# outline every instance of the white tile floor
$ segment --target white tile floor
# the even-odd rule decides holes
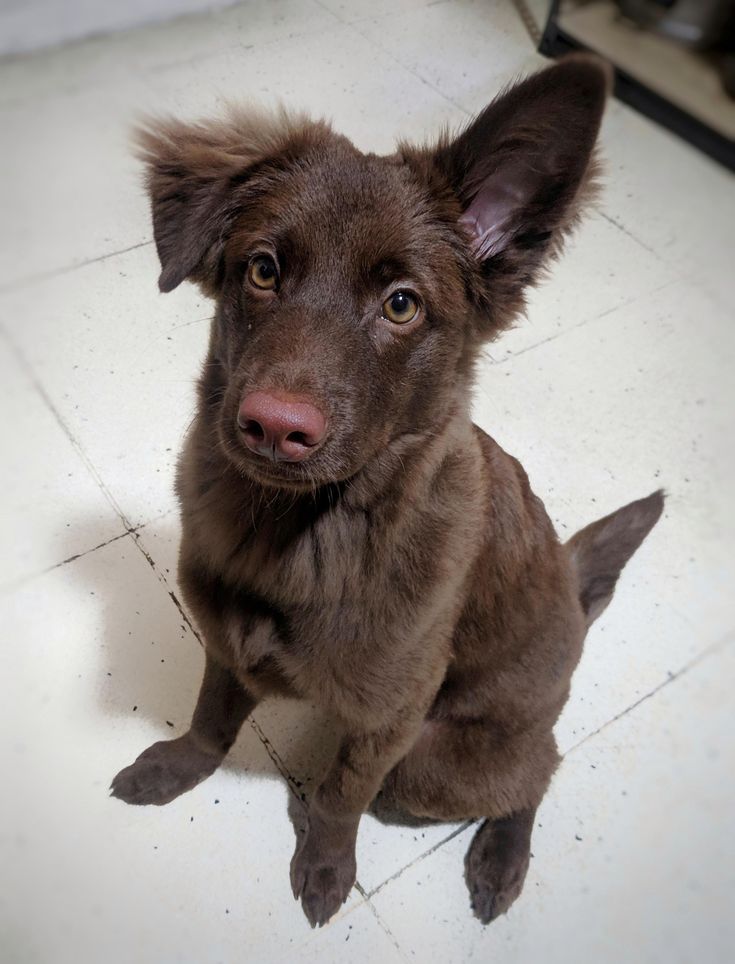
[[[733,421],[735,192],[732,177],[671,136],[613,102],[602,133],[608,164],[608,189],[549,282],[532,296],[528,320],[488,351],[476,397],[476,419],[522,460],[562,533],[663,483],[671,493],[665,517],[627,571],[615,602],[591,634],[558,734],[567,757],[538,816],[532,868],[524,895],[507,917],[485,930],[471,916],[461,874],[468,829],[389,830],[366,817],[359,836],[359,887],[335,922],[313,933],[289,894],[288,865],[293,842],[287,799],[315,782],[328,752],[330,727],[307,707],[275,702],[260,708],[221,772],[165,809],[129,808],[107,797],[109,778],[150,742],[185,729],[195,696],[203,656],[174,599],[177,528],[171,469],[193,406],[192,383],[205,345],[209,308],[192,289],[160,297],[146,203],[126,144],[127,126],[139,110],[213,111],[224,97],[277,98],[327,116],[365,148],[388,151],[395,136],[420,137],[464,120],[514,75],[540,62],[510,2],[483,0],[368,2],[362,0],[247,2],[227,11],[93,41],[0,66],[0,211],[0,370],[3,379],[0,481],[0,607],[3,623],[0,830],[0,960],[8,963],[362,961],[726,962],[735,953],[735,839],[731,827],[735,779],[733,559]]]

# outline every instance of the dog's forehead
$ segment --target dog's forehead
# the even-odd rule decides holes
[[[390,249],[411,249],[421,235],[431,232],[432,216],[429,199],[408,168],[394,159],[362,154],[356,151],[320,153],[297,165],[288,181],[279,220],[295,244],[315,254],[320,251],[342,252],[356,258],[380,256]]]

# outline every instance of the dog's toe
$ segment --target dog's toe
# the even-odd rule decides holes
[[[471,903],[472,909],[476,917],[484,924],[488,924],[499,915],[500,911],[498,910],[495,896],[488,888],[476,888],[471,897]]]
[[[325,925],[339,909],[346,898],[343,894],[334,869],[329,867],[324,867],[309,876],[302,892],[302,905],[304,912],[312,927]]]
[[[295,899],[301,899],[303,911],[312,927],[322,926],[330,920],[345,901],[355,881],[354,858],[344,859],[333,859],[310,856],[306,848],[302,847],[296,852],[291,865],[291,884]]]
[[[496,868],[480,868],[473,874],[468,874],[468,887],[470,892],[471,904],[475,916],[484,924],[488,924],[506,912],[521,893],[524,880],[503,880],[502,875],[497,874]]]

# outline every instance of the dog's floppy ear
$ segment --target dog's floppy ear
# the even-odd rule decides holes
[[[216,294],[221,277],[224,246],[230,227],[242,208],[243,190],[250,174],[267,163],[283,165],[330,132],[323,122],[285,114],[267,115],[256,111],[231,108],[224,119],[207,122],[188,123],[169,118],[145,120],[134,132],[139,154],[146,167],[146,182],[151,201],[154,237],[162,269],[159,280],[160,291],[169,292],[186,279],[197,282],[208,295]]]
[[[522,307],[522,289],[534,280],[546,256],[558,249],[565,233],[572,226],[598,171],[593,154],[611,76],[604,63],[590,56],[574,55],[528,78],[501,94],[455,138],[444,137],[430,157],[433,169],[443,175],[461,208],[460,224],[469,238],[471,255],[481,263],[485,281],[494,289],[484,297],[512,315]]]
[[[135,134],[140,156],[146,166],[146,182],[151,204],[154,238],[161,265],[159,287],[162,292],[169,292],[187,278],[206,284],[216,270],[221,240],[227,225],[231,201],[230,185],[238,167],[242,168],[243,161],[230,155],[223,143],[219,143],[210,125],[185,123],[172,119],[151,119],[136,129]]]

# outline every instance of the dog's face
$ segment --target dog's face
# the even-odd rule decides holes
[[[220,413],[220,434],[228,454],[258,479],[271,484],[315,484],[349,478],[392,441],[432,432],[448,417],[458,367],[467,341],[466,320],[469,304],[463,279],[462,248],[453,225],[431,203],[406,164],[363,155],[333,135],[281,171],[254,176],[248,187],[253,203],[245,200],[225,245],[219,316],[216,321],[216,352],[227,378]]]
[[[164,291],[190,277],[217,301],[209,363],[202,382],[203,400],[218,427],[219,444],[237,467],[264,484],[299,489],[350,478],[385,449],[431,436],[467,401],[472,365],[483,341],[506,326],[523,306],[523,292],[573,221],[592,168],[591,155],[604,102],[606,75],[595,62],[578,58],[534,76],[492,104],[462,135],[431,150],[402,146],[392,158],[364,155],[322,122],[235,114],[228,121],[204,125],[156,124],[142,132]]]

